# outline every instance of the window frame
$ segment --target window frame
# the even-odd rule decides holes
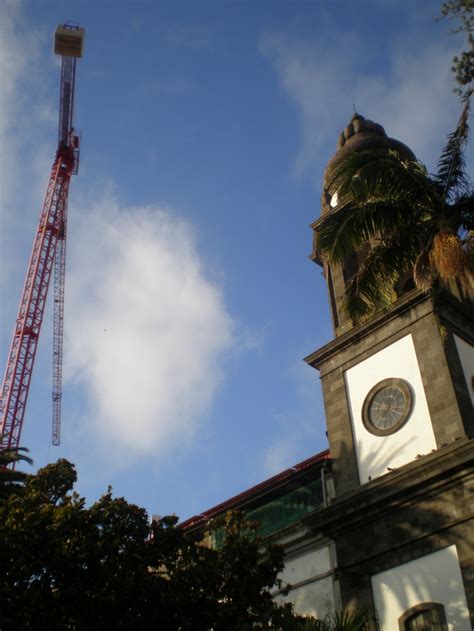
[[[425,611],[436,611],[438,615],[440,624],[440,631],[448,631],[448,627],[447,622],[445,609],[443,603],[431,602],[426,602],[420,603],[413,606],[404,612],[398,619],[399,627],[399,631],[407,631],[406,623],[415,615]]]

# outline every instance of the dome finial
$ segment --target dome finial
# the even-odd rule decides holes
[[[349,123],[339,137],[338,142],[338,149],[344,146],[347,140],[356,134],[361,133],[371,133],[386,137],[385,131],[383,127],[369,119],[365,119],[362,115],[357,112],[353,103],[354,113]]]
[[[351,119],[339,137],[338,148],[336,152],[329,161],[324,172],[322,203],[322,213],[328,212],[332,209],[331,201],[337,191],[334,187],[334,173],[337,166],[347,156],[353,152],[359,152],[375,150],[380,151],[394,151],[405,160],[417,160],[411,149],[398,140],[388,137],[383,127],[355,111]]]

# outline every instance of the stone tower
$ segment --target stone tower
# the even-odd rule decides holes
[[[335,339],[305,359],[310,365],[320,370],[326,411],[328,435],[334,466],[336,491],[343,493],[454,440],[474,436],[474,420],[472,410],[474,361],[472,356],[473,332],[473,307],[447,291],[439,297],[435,306],[431,295],[414,289],[401,291],[389,311],[377,314],[362,324],[356,325],[343,310],[342,303],[345,285],[364,255],[360,252],[349,252],[343,265],[329,266],[325,270],[335,335]],[[317,233],[329,213],[338,212],[337,194],[333,182],[333,172],[339,161],[351,153],[373,149],[397,151],[403,158],[416,159],[411,150],[401,142],[388,137],[381,126],[356,114],[340,136],[337,151],[328,163],[324,176],[321,217],[311,225],[315,235],[312,259],[321,265],[317,244]],[[385,428],[374,426],[369,417],[375,405],[387,405],[388,396],[398,397],[400,410],[395,413],[402,421]]]
[[[328,344],[310,354],[305,361],[320,372],[336,496],[335,502],[314,521],[314,526],[336,542],[342,604],[346,606],[365,604],[386,610],[382,594],[388,574],[413,561],[419,571],[451,544],[461,569],[466,597],[470,610],[474,610],[473,500],[469,485],[474,484],[472,468],[474,449],[474,312],[473,303],[448,290],[435,297],[429,292],[421,292],[408,283],[395,297],[390,308],[356,324],[343,312],[342,303],[345,285],[364,256],[364,252],[348,252],[344,264],[326,267],[325,271],[335,336]],[[405,159],[416,159],[411,150],[401,142],[388,137],[381,126],[356,114],[340,136],[337,151],[330,160],[324,174],[321,215],[312,225],[314,232],[312,259],[322,265],[317,246],[318,231],[330,213],[338,213],[338,200],[333,177],[336,164],[350,153],[374,149],[395,151]]]

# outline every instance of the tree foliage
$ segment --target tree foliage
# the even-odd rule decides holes
[[[453,58],[453,63],[452,70],[454,73],[457,86],[454,90],[466,99],[473,89],[472,85],[474,77],[474,0],[450,0],[443,2],[441,9],[442,16],[458,22],[453,32],[460,33],[464,33],[466,37],[467,50],[462,51],[461,53]]]
[[[18,462],[25,462],[32,465],[32,460],[26,454],[27,448],[18,448],[16,449],[0,449],[0,500],[5,499],[12,494],[21,492],[25,483],[28,478],[28,474],[13,468]]]
[[[367,609],[363,608],[358,610],[337,612],[333,614],[329,614],[322,619],[307,619],[301,618],[295,622],[293,627],[291,621],[287,631],[379,631],[380,627],[380,622],[377,615]]]
[[[280,548],[270,546],[262,553],[262,543],[252,532],[253,526],[235,515],[228,515],[221,526],[226,531],[223,543],[218,550],[202,545],[202,541],[178,527],[176,517],[165,517],[150,524],[145,510],[112,495],[110,489],[89,508],[73,489],[76,479],[75,467],[65,460],[59,460],[27,478],[23,494],[12,494],[0,502],[0,628],[4,631],[33,629],[37,631],[115,629],[213,630],[285,629],[295,620],[290,607],[278,607],[273,601],[270,590],[279,586],[278,575],[283,566],[283,554]]]

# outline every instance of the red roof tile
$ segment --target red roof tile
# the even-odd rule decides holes
[[[199,524],[231,509],[236,507],[253,496],[289,479],[293,475],[309,468],[316,463],[321,461],[330,460],[330,455],[329,450],[325,450],[287,469],[233,497],[196,516],[191,517],[178,525],[185,529]]]

